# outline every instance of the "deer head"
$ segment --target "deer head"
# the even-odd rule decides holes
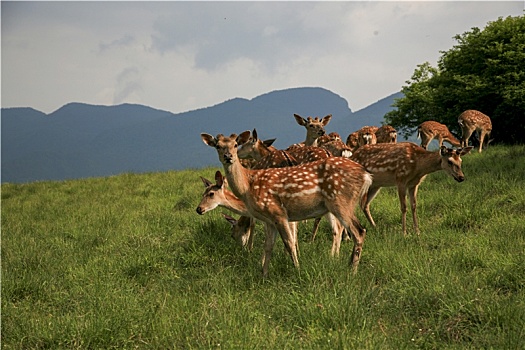
[[[454,150],[446,147],[442,145],[440,149],[441,161],[441,168],[448,174],[454,178],[457,182],[461,182],[465,180],[465,177],[463,173],[461,168],[462,162],[461,156],[468,154],[472,150],[472,146],[467,147]]]
[[[305,127],[307,131],[306,139],[304,144],[308,146],[314,145],[317,138],[324,135],[325,131],[324,127],[331,121],[332,115],[328,115],[321,119],[317,117],[313,118],[309,117],[306,119],[297,114],[293,114],[298,124]]]

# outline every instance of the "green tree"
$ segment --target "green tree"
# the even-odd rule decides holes
[[[385,115],[385,121],[395,127],[406,136],[413,134],[420,123],[426,120],[435,120],[447,125],[451,131],[461,134],[456,118],[466,109],[476,109],[490,116],[493,124],[492,136],[497,143],[525,143],[525,16],[510,17],[487,23],[484,31],[477,28],[453,38],[458,42],[451,50],[442,53],[436,69],[427,62],[418,66],[411,79],[402,88],[404,97],[397,100],[394,104],[395,109]]]

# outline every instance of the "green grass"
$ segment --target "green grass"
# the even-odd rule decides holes
[[[221,208],[199,217],[195,211],[203,190],[199,175],[212,179],[216,168],[68,181],[2,185],[2,302],[2,349],[75,348],[155,348],[316,349],[321,348],[354,349],[452,349],[475,348],[515,349],[525,348],[525,146],[497,146],[464,157],[463,169],[467,180],[459,184],[442,172],[429,175],[420,188],[418,202],[421,236],[414,235],[408,214],[409,236],[403,237],[396,189],[384,188],[371,205],[377,228],[371,228],[360,212],[358,217],[369,229],[358,274],[352,275],[349,264],[351,243],[343,242],[339,259],[330,258],[331,237],[327,223],[323,221],[316,242],[310,242],[312,222],[300,224],[300,271],[295,270],[280,240],[276,244],[268,278],[263,280],[260,267],[264,234],[260,223],[253,253],[243,252],[229,236],[229,224],[220,216]]]

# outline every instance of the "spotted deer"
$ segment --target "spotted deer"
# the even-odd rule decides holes
[[[397,141],[397,132],[395,128],[394,128],[390,125],[383,125],[375,132],[377,143],[396,143]]]
[[[252,166],[251,169],[260,169],[284,167],[307,163],[327,158],[333,155],[323,147],[291,145],[287,150],[270,150],[265,143],[258,139],[256,129],[254,129],[250,138],[247,142],[239,147],[238,152],[239,158],[251,158],[258,159],[257,163]],[[339,234],[335,230],[342,230],[342,226],[337,221],[330,217],[326,216],[332,229],[334,238]],[[315,219],[312,231],[312,242],[315,238],[320,224],[321,217]],[[338,255],[340,243],[334,241],[332,247],[332,255]],[[233,224],[233,229],[238,231],[242,230],[237,226],[242,220],[236,221],[233,219],[228,221]],[[335,141],[336,137],[333,132],[330,141]],[[344,154],[348,157],[352,154],[350,152]],[[321,138],[328,136],[324,134]],[[246,219],[241,222],[245,223]],[[246,229],[249,228],[245,225]]]
[[[379,128],[375,126],[365,126],[363,127],[357,131],[357,142],[358,146],[356,147],[360,147],[367,144],[376,144],[377,142],[376,132]]]
[[[465,177],[461,169],[462,161],[461,156],[469,153],[472,147],[454,150],[442,146],[438,152],[431,152],[411,142],[401,142],[403,143],[366,145],[357,149],[351,158],[364,166],[366,170],[373,175],[373,183],[369,188],[365,202],[361,203],[366,217],[374,227],[375,223],[370,212],[370,204],[382,187],[397,186],[402,215],[403,234],[406,235],[406,214],[407,210],[406,199],[408,191],[413,219],[414,230],[419,235],[419,229],[416,211],[416,199],[419,186],[427,175],[436,171],[443,170],[458,182],[464,181]]]
[[[330,152],[334,156],[341,156],[349,158],[352,154],[352,150],[342,141],[340,135],[335,132],[331,132],[333,133],[323,135],[317,139],[317,146],[325,149]]]
[[[322,160],[292,167],[252,170],[241,167],[237,153],[237,147],[248,141],[251,132],[245,131],[239,135],[233,134],[228,137],[220,134],[215,137],[204,132],[200,135],[205,144],[216,149],[219,159],[223,165],[226,177],[233,193],[244,202],[250,215],[266,223],[266,237],[262,264],[263,276],[267,276],[276,234],[279,233],[295,267],[299,267],[296,245],[296,238],[287,223],[318,217],[328,213],[333,214],[352,235],[354,243],[351,261],[355,273],[357,270],[366,233],[355,215],[355,207],[367,192],[373,177],[359,164],[344,157],[332,157]]]
[[[443,144],[443,142],[447,142],[453,146],[457,147],[461,147],[461,142],[450,132],[447,126],[436,121],[425,121],[418,126],[418,131],[417,138],[421,140],[421,147],[428,149],[428,146],[435,137],[438,141],[440,148]]]
[[[238,157],[241,159],[247,159],[252,158],[256,160],[256,163],[250,168],[255,169],[262,169],[272,167],[280,167],[297,165],[298,163],[295,158],[285,151],[276,149],[277,148],[268,146],[268,142],[259,139],[256,129],[253,129],[252,135],[248,141],[239,148],[238,153]]]
[[[318,117],[313,118],[309,116],[306,119],[297,114],[293,114],[298,124],[305,127],[307,132],[305,141],[302,143],[306,146],[317,146],[317,138],[325,134],[325,127],[330,121],[333,115],[327,115],[321,119]]]
[[[468,142],[470,137],[475,130],[479,140],[479,147],[478,152],[481,154],[485,137],[486,135],[489,139],[492,131],[492,126],[491,119],[486,115],[476,110],[465,110],[458,118],[458,122],[462,132],[461,146],[465,147],[468,146]],[[487,145],[493,140],[488,140],[486,144]]]
[[[359,146],[358,140],[359,138],[359,133],[356,131],[348,135],[346,140],[346,144],[351,150],[353,153]]]

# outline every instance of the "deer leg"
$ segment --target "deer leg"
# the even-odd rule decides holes
[[[366,217],[372,226],[375,227],[376,225],[374,221],[370,212],[370,204],[371,202],[379,192],[380,188],[381,187],[370,187],[369,192],[368,190],[367,197],[365,203],[361,205],[363,211]]]
[[[486,134],[486,132],[485,131],[481,131],[479,138],[479,153],[481,153],[482,152],[483,144]]]
[[[462,129],[462,134],[461,147],[467,147],[468,145],[469,138],[470,138],[474,130],[464,129]]]
[[[332,229],[333,239],[333,241],[331,251],[331,256],[337,256],[339,255],[341,240],[342,242],[343,227],[339,221],[333,214],[329,213],[325,215]]]
[[[247,247],[250,252],[253,250],[253,245],[255,234],[255,219],[251,217],[249,231],[249,235]]]
[[[404,185],[399,185],[398,183],[398,193],[402,215],[402,221],[403,233],[406,237],[406,214],[407,210],[406,199],[406,189]]]
[[[300,255],[298,240],[298,222],[289,222],[289,225],[294,237],[295,244],[295,248],[298,256]]]
[[[314,222],[312,234],[312,240],[311,238],[312,243],[314,241],[320,224],[321,218],[321,217],[317,218],[316,218]]]
[[[421,234],[419,228],[418,224],[417,213],[416,207],[417,209],[417,198],[418,186],[414,186],[416,187],[409,188],[408,192],[409,192],[410,203],[412,212],[414,229],[417,235]]]
[[[272,252],[275,241],[277,230],[275,226],[269,223],[265,223],[266,229],[266,236],[263,255],[262,259],[263,277],[266,277],[268,274],[269,265]]]
[[[364,242],[366,235],[366,229],[360,224],[356,217],[352,218],[349,226],[344,225],[348,231],[352,233],[352,237],[354,244],[352,253],[351,258],[351,263],[354,275],[357,271],[361,256]]]
[[[275,225],[279,233],[287,251],[290,255],[294,266],[298,268],[299,264],[296,246],[297,248],[296,230],[292,230],[295,225],[290,225],[287,219],[283,219],[285,220],[280,220],[275,223]]]

